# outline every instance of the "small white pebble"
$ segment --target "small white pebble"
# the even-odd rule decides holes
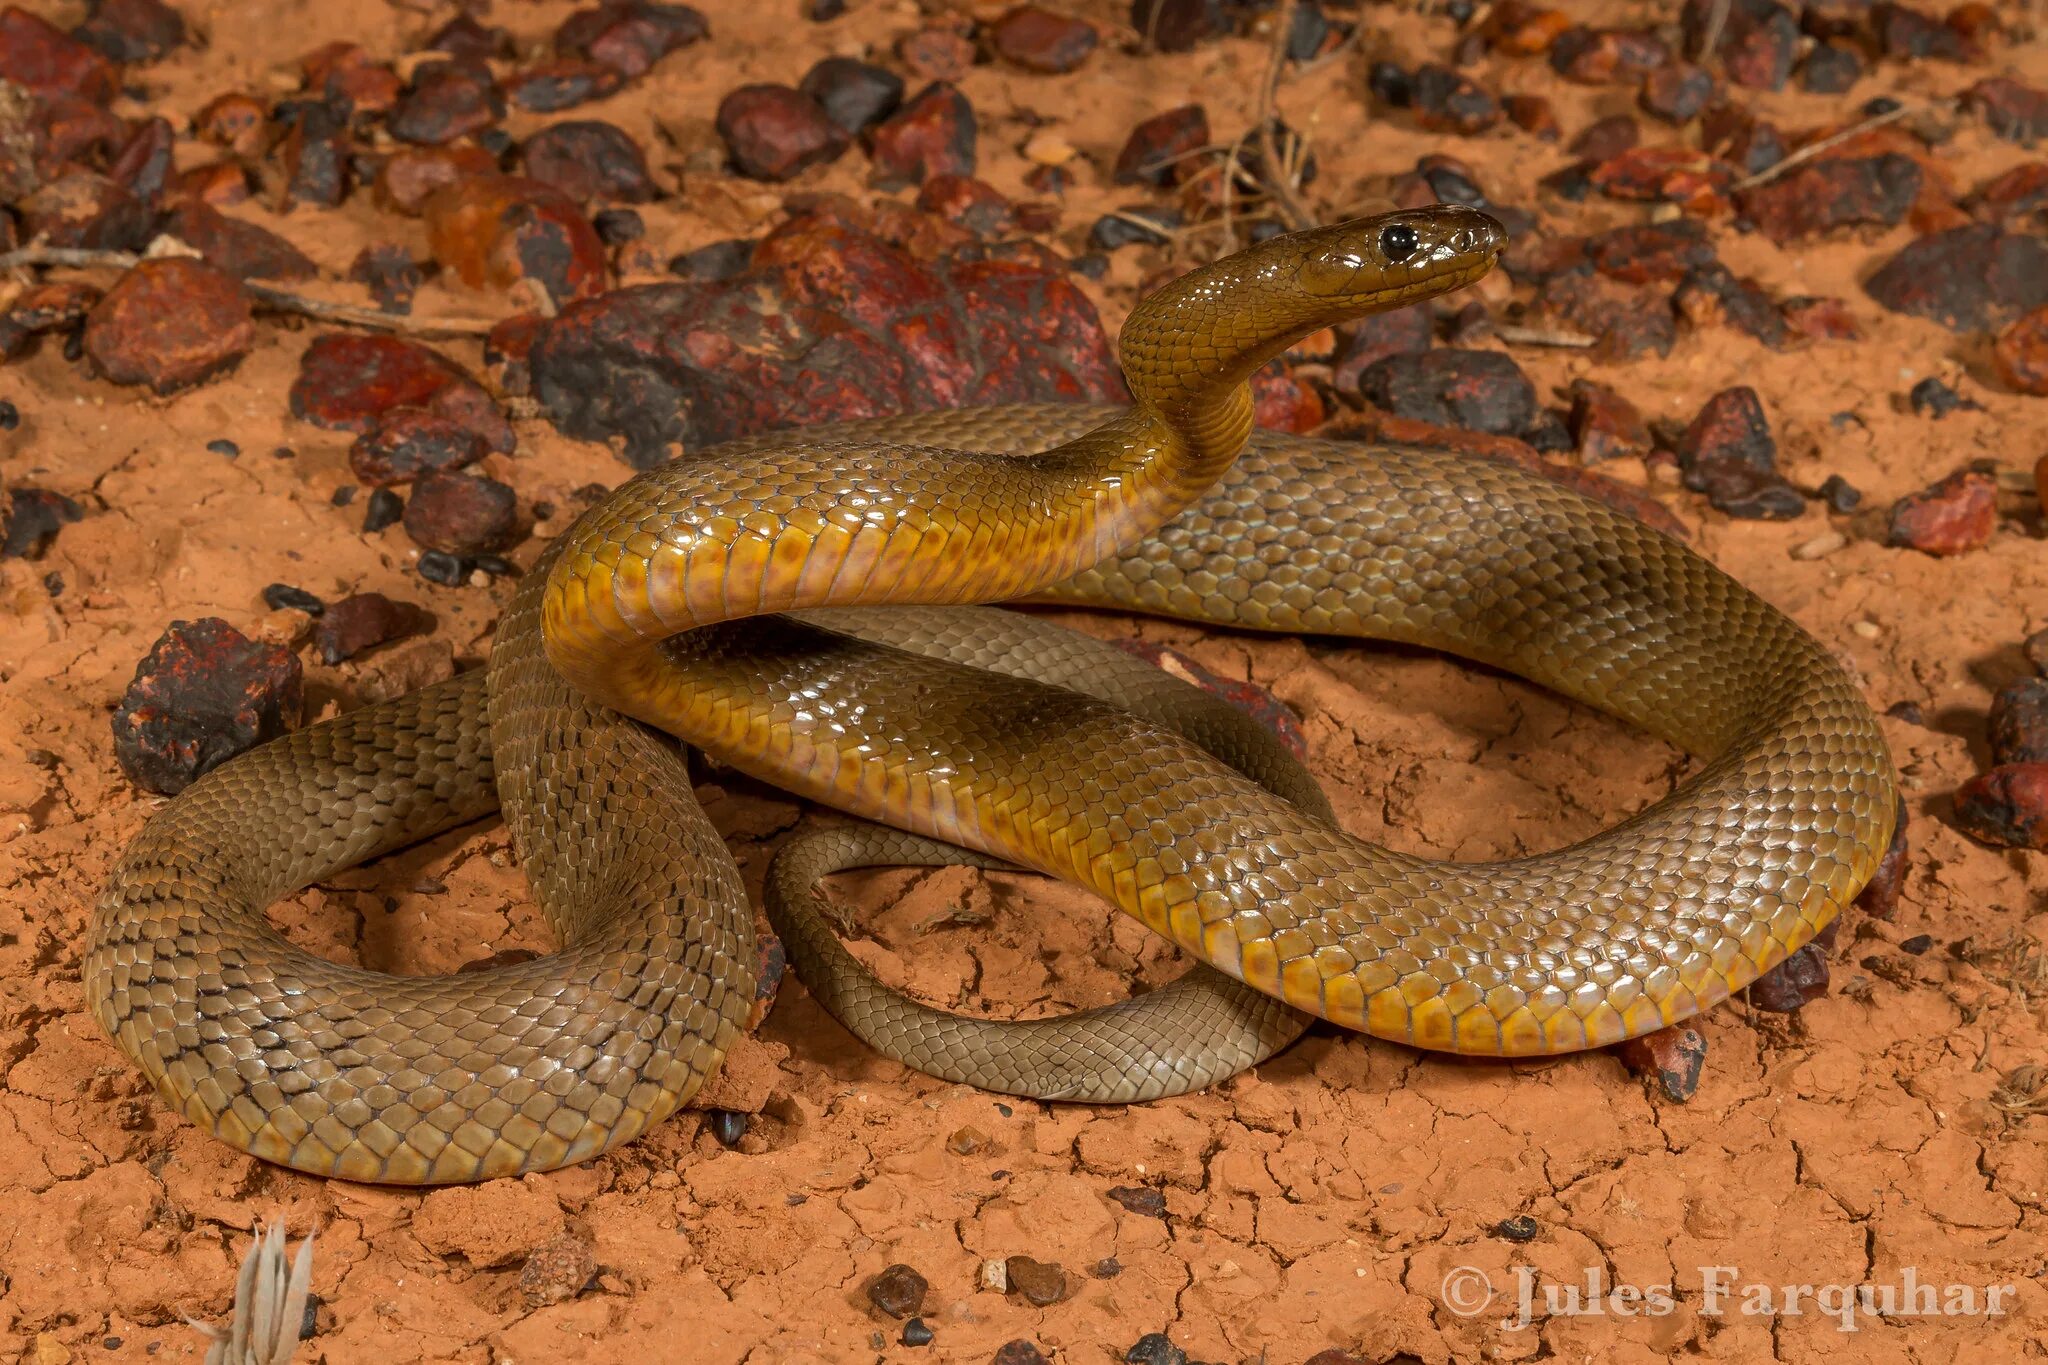
[[[991,1259],[983,1262],[981,1269],[980,1280],[983,1287],[997,1293],[1006,1293],[1008,1288],[1006,1263],[1002,1260]]]
[[[1818,560],[1846,546],[1849,539],[1839,531],[1829,529],[1792,548],[1789,554],[1793,559],[1803,561]]]
[[[1881,633],[1880,627],[1874,622],[1866,619],[1854,622],[1851,627],[1852,631],[1860,637],[1866,639],[1877,639]]]

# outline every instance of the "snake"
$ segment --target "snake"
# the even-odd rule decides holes
[[[691,790],[685,747],[912,841],[884,851],[916,862],[938,845],[1065,879],[1105,897],[1199,961],[1188,979],[1129,1004],[1154,1021],[1048,1076],[1026,1048],[1008,1076],[986,1056],[1015,1035],[975,1031],[955,1070],[971,1083],[1167,1093],[1283,1047],[1309,1016],[1420,1048],[1510,1058],[1593,1048],[1662,1029],[1724,999],[1810,940],[1870,878],[1893,833],[1894,777],[1882,733],[1843,664],[1802,628],[1678,541],[1532,471],[1444,451],[1330,442],[1253,429],[1252,375],[1312,331],[1459,289],[1493,267],[1506,233],[1479,210],[1441,204],[1285,234],[1182,275],[1139,301],[1118,338],[1131,406],[1008,405],[795,428],[684,455],[621,484],[542,550],[500,622],[487,668],[296,731],[221,764],[153,814],[118,860],[89,927],[82,976],[93,1015],[173,1110],[255,1156],[317,1174],[400,1185],[476,1180],[581,1162],[664,1121],[714,1072],[752,1009],[756,929],[739,870]],[[1699,755],[1690,777],[1614,827],[1562,849],[1492,862],[1450,863],[1392,851],[1348,833],[1300,782],[1184,715],[1185,691],[1145,716],[1112,686],[1078,691],[1034,634],[995,642],[982,604],[1022,600],[1119,609],[1259,631],[1390,640],[1436,648],[1521,675]],[[450,977],[399,977],[317,958],[270,926],[266,906],[337,871],[501,809],[558,952]],[[858,839],[799,860],[798,878],[865,855]],[[1228,1057],[1132,1061],[1120,1049],[1216,1049]],[[853,989],[827,1004],[857,1013],[904,1005]],[[862,1036],[904,1034],[896,1014]]]

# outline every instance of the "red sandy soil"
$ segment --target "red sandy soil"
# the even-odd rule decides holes
[[[115,855],[158,805],[115,767],[107,718],[142,655],[169,620],[218,615],[255,634],[266,582],[423,601],[439,618],[432,636],[334,668],[308,660],[309,717],[400,692],[482,658],[510,590],[426,586],[402,534],[360,535],[361,507],[333,509],[349,438],[292,422],[284,398],[314,328],[273,321],[232,376],[163,401],[99,381],[49,347],[0,375],[24,422],[0,447],[0,479],[63,491],[90,506],[41,563],[0,562],[0,1349],[37,1362],[198,1360],[204,1340],[180,1319],[221,1320],[251,1228],[273,1216],[318,1235],[316,1361],[977,1361],[1024,1337],[1055,1360],[1097,1365],[1160,1330],[1197,1360],[1296,1362],[1335,1347],[1364,1360],[2000,1361],[2042,1358],[2048,1308],[2048,1117],[2004,1083],[2048,1048],[2048,856],[1985,848],[1948,824],[1949,793],[1981,767],[1990,693],[2024,669],[2017,642],[2048,624],[2048,550],[2009,523],[1985,551],[1943,560],[1882,544],[1889,503],[1979,456],[2023,469],[2048,448],[2048,403],[1986,384],[1983,348],[1872,305],[1858,281],[1912,236],[1906,227],[1789,250],[1724,233],[1723,258],[1776,292],[1842,295],[1867,338],[1774,356],[1724,329],[1685,334],[1670,357],[1604,367],[1571,350],[1516,349],[1542,392],[1596,374],[1655,416],[1688,420],[1711,393],[1744,382],[1759,389],[1797,483],[1839,472],[1867,494],[1842,550],[1813,561],[1789,556],[1826,521],[1733,522],[1666,486],[1702,551],[1837,649],[1879,708],[1914,700],[1928,723],[1885,722],[1912,816],[1913,857],[1896,919],[1848,918],[1828,995],[1790,1017],[1728,1004],[1699,1021],[1712,1050],[1696,1097],[1672,1104],[1604,1052],[1520,1065],[1461,1063],[1321,1027],[1278,1059],[1210,1093],[1128,1109],[1009,1102],[910,1073],[857,1045],[791,981],[759,1034],[735,1052],[709,1101],[753,1114],[737,1151],[721,1147],[694,1112],[585,1167],[434,1194],[307,1178],[247,1158],[168,1114],[85,1012],[77,970],[87,917]],[[1687,767],[1681,754],[1520,682],[1409,650],[1236,637],[1159,623],[1075,615],[1080,630],[1173,643],[1215,672],[1264,684],[1301,713],[1313,764],[1351,832],[1420,855],[1472,859],[1527,854],[1588,835],[1661,795]],[[1002,1013],[1101,1003],[1177,971],[1171,951],[1085,896],[1034,879],[949,872],[846,878],[868,961],[932,1001]],[[1250,120],[1267,53],[1257,38],[1138,59],[1117,4],[1077,5],[1116,39],[1068,77],[977,65],[963,83],[983,118],[981,177],[1024,199],[1022,144],[1040,116],[1095,164],[1064,204],[1060,239],[1073,251],[1098,213],[1131,198],[1100,171],[1137,118],[1197,98],[1226,136]],[[279,925],[313,950],[396,972],[447,971],[505,946],[547,947],[495,822],[340,877],[279,909]],[[884,53],[920,19],[917,5],[869,3],[822,27],[777,4],[707,6],[714,36],[576,116],[612,119],[648,147],[666,188],[724,91],[747,80],[791,80],[827,51]],[[147,107],[180,121],[227,88],[274,89],[290,57],[337,38],[395,56],[448,16],[366,0],[188,5],[208,43],[139,70]],[[1357,52],[1288,81],[1279,106],[1324,158],[1317,205],[1343,209],[1434,148],[1468,159],[1500,202],[1525,203],[1565,155],[1510,130],[1448,142],[1368,111]],[[2002,1315],[1859,1319],[1707,1311],[1701,1266],[1743,1283],[2011,1285]],[[1524,1265],[1550,1284],[1673,1286],[1672,1312],[1551,1316],[1525,1331],[1502,1326],[1508,1303],[1460,1317],[1445,1278],[1473,1266],[1509,1297]],[[782,191],[696,170],[644,215],[663,255],[763,227]],[[339,211],[235,209],[284,233],[337,279],[365,242],[396,237],[426,255],[421,228],[355,197]],[[628,473],[609,451],[522,420],[518,454],[485,464],[530,503]],[[703,790],[754,883],[798,804],[737,782]],[[900,1261],[927,1276],[932,1346],[912,1350],[866,1299],[869,1278]],[[564,1238],[601,1267],[586,1293],[535,1309],[521,1291],[528,1255]],[[1074,1292],[1046,1309],[980,1285],[984,1262],[1021,1254],[1064,1266]],[[1440,55],[1448,29],[1402,7],[1369,7],[1369,54]],[[1526,59],[1499,85],[1554,97],[1569,133],[1630,96],[1570,86]],[[1965,186],[2028,157],[1967,121],[1945,152]],[[1965,383],[1985,408],[1932,422],[1905,412],[1902,393],[1928,373]],[[1977,72],[1888,66],[1855,93],[1950,94]],[[1113,324],[1166,254],[1122,251],[1098,296]],[[1832,102],[1794,93],[1745,96],[1789,128],[1824,121]],[[571,6],[501,3],[488,18],[538,42]],[[505,313],[504,299],[430,283],[417,313]],[[797,182],[866,196],[858,152]],[[1594,21],[1651,22],[1664,5],[1574,5]],[[1111,1201],[1114,1186],[1162,1191],[1163,1219]],[[2039,44],[2003,57],[2036,82],[2048,72]],[[1635,221],[1640,207],[1593,203],[1589,222]],[[1536,1221],[1527,1245],[1493,1230],[1516,1214]],[[79,6],[36,0],[28,6],[68,26]],[[475,369],[474,342],[442,347]],[[550,119],[514,112],[515,136]]]

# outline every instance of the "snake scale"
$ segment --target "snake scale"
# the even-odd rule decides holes
[[[1129,1099],[1203,1085],[1285,1045],[1309,1014],[1417,1046],[1507,1057],[1595,1047],[1668,1025],[1736,991],[1820,930],[1875,870],[1895,818],[1890,761],[1873,716],[1835,659],[1796,625],[1677,542],[1533,473],[1440,452],[1335,444],[1251,431],[1250,374],[1308,331],[1459,288],[1492,267],[1505,236],[1484,213],[1442,205],[1282,236],[1173,281],[1139,304],[1120,337],[1133,408],[1015,406],[800,429],[689,455],[625,483],[543,552],[502,621],[488,669],[300,731],[223,764],[156,813],[123,855],[93,920],[83,974],[93,1013],[172,1107],[239,1148],[306,1171],[395,1184],[468,1180],[570,1164],[637,1135],[681,1105],[719,1063],[752,1002],[754,920],[733,861],[694,799],[675,736],[742,770],[900,832],[843,831],[798,844],[771,878],[787,924],[818,874],[863,858],[947,858],[935,841],[1089,886],[1208,964],[1167,990],[1035,1033],[952,1020],[841,976],[836,945],[787,929],[807,977],[856,1031],[941,1074],[1022,1093]],[[1305,775],[1191,689],[1138,681],[1045,626],[969,605],[1017,598],[1086,603],[1246,628],[1408,641],[1496,665],[1600,707],[1704,758],[1671,795],[1600,835],[1552,853],[1484,864],[1445,864],[1383,850],[1342,831]],[[341,868],[477,818],[500,805],[560,952],[453,978],[397,978],[314,958],[266,924],[268,903]]]

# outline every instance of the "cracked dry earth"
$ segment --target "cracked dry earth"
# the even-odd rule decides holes
[[[1877,709],[1915,701],[1927,723],[1886,720],[1912,819],[1912,856],[1896,918],[1846,917],[1827,994],[1788,1016],[1730,1003],[1699,1021],[1710,1048],[1697,1095],[1675,1104],[1604,1052],[1512,1066],[1432,1057],[1321,1026],[1277,1059],[1209,1093],[1127,1109],[1010,1102],[913,1075],[856,1045],[794,982],[701,1101],[750,1116],[732,1148],[693,1110],[622,1150],[572,1170],[432,1194],[311,1179],[243,1157],[166,1113],[85,1012],[77,973],[87,914],[118,851],[158,804],[115,767],[107,718],[141,657],[168,621],[217,615],[254,632],[268,582],[421,601],[437,618],[432,634],[334,668],[307,659],[308,718],[397,693],[481,660],[511,585],[438,589],[419,579],[399,533],[360,534],[361,510],[333,508],[349,438],[292,422],[284,398],[315,328],[269,321],[233,375],[162,401],[99,381],[50,346],[0,371],[23,424],[0,439],[0,480],[63,491],[87,508],[40,562],[0,561],[0,1352],[38,1362],[198,1361],[205,1343],[182,1319],[221,1320],[251,1228],[273,1216],[318,1235],[311,1361],[987,1361],[1016,1339],[1061,1362],[1109,1362],[1155,1331],[1199,1361],[1596,1360],[1988,1362],[2042,1359],[2048,1317],[2048,1116],[2008,1079],[2048,1047],[2048,857],[1975,844],[1950,824],[1950,793],[1983,765],[1989,697],[2024,668],[2017,642],[2048,625],[2048,555],[2037,533],[2008,520],[1984,551],[1943,560],[1883,545],[1882,507],[1979,456],[2023,467],[2048,447],[2048,403],[1970,383],[1983,408],[1932,422],[1905,411],[1903,391],[1930,372],[1966,384],[1983,359],[1937,327],[1877,310],[1857,282],[1911,236],[1905,227],[1790,249],[1723,233],[1725,259],[1775,291],[1846,297],[1866,339],[1772,357],[1725,329],[1685,333],[1669,357],[1608,366],[1573,351],[1516,350],[1542,393],[1589,374],[1681,423],[1730,384],[1757,387],[1797,483],[1840,472],[1880,511],[1836,520],[1850,543],[1819,560],[1790,556],[1827,518],[1735,523],[1665,486],[1696,547],[1801,621],[1852,665]],[[1264,685],[1300,713],[1314,768],[1352,832],[1418,854],[1478,860],[1561,846],[1645,806],[1688,770],[1682,755],[1515,680],[1410,650],[1224,635],[1155,622],[1073,614],[1077,629],[1171,644],[1215,672]],[[860,873],[836,884],[867,962],[932,1002],[1010,1014],[1104,1002],[1178,971],[1170,950],[1083,895],[1030,878],[952,871]],[[397,972],[448,971],[507,947],[547,947],[501,827],[491,822],[336,878],[278,908],[279,926],[314,951]],[[1039,77],[978,65],[963,82],[984,117],[982,178],[1022,196],[1024,110],[1058,110],[1061,135],[1105,158],[1137,118],[1198,96],[1225,130],[1250,119],[1265,44],[1233,38],[1141,62],[1112,41],[1076,76]],[[755,7],[710,7],[714,37],[587,111],[650,137],[658,110],[707,118],[720,92],[748,79],[789,79],[832,48],[886,50],[919,20],[911,6],[860,6],[829,29]],[[322,42],[345,37],[390,56],[430,25],[419,13],[346,0],[252,25],[250,6],[188,9],[212,41],[147,68],[149,104],[176,116]],[[1288,82],[1279,107],[1317,140],[1328,208],[1442,143],[1401,122],[1368,122],[1356,53]],[[1924,1285],[2010,1286],[1999,1312],[1839,1320],[1814,1311],[1759,1313],[1704,1292],[1709,1275],[1740,1286],[1898,1284],[1909,1271]],[[628,473],[611,451],[523,420],[516,453],[485,462],[530,505]],[[710,173],[643,212],[668,252],[760,228],[774,208],[758,187]],[[777,839],[804,815],[774,792],[709,771],[701,791],[756,888]],[[244,209],[340,275],[364,241],[417,228],[353,203],[338,211]],[[1507,132],[1455,144],[1503,203],[1526,203],[1563,155]],[[1538,1298],[1534,1324],[1509,1326],[1523,1268],[1549,1286],[1669,1288],[1668,1311],[1567,1312]],[[908,1348],[865,1290],[893,1262],[923,1274],[931,1345]],[[1064,1268],[1069,1294],[1045,1308],[983,1285],[983,1264],[1022,1254]],[[1376,51],[1439,52],[1448,29],[1405,6],[1369,7]],[[1967,124],[1943,153],[1970,184],[2026,156]],[[1112,323],[1165,256],[1123,251],[1095,293]],[[1054,238],[1071,248],[1116,197],[1098,174],[1069,193]],[[1517,78],[1584,123],[1608,100],[1525,62]],[[433,282],[418,313],[505,312],[504,301]],[[569,5],[501,4],[492,21],[544,36]],[[864,196],[856,155],[799,182]],[[1756,95],[1790,126],[1818,122],[1824,100]],[[1660,6],[1583,5],[1591,19],[1643,23]],[[1469,1317],[1476,1272],[1500,1295]],[[1120,34],[1120,6],[1082,9]],[[441,346],[476,369],[473,341]]]

